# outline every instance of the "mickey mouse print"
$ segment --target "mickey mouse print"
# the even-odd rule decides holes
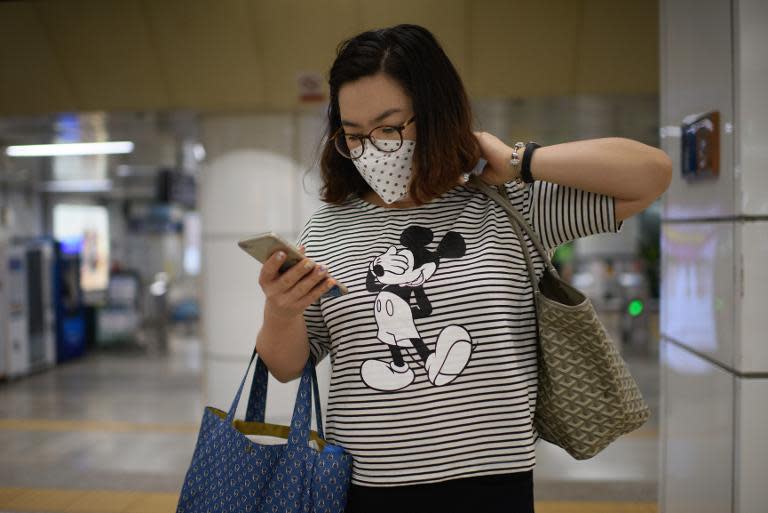
[[[436,341],[425,341],[419,332],[414,320],[429,317],[433,311],[431,301],[424,289],[424,284],[436,273],[442,259],[462,258],[466,250],[464,238],[455,231],[448,231],[434,251],[427,248],[433,242],[433,232],[429,228],[413,225],[402,231],[400,238],[401,248],[393,245],[381,254],[372,259],[367,269],[366,290],[377,294],[374,303],[374,314],[378,328],[377,339],[387,346],[390,353],[389,358],[364,360],[360,370],[363,382],[370,388],[384,392],[393,392],[404,389],[415,381],[415,373],[404,357],[410,349],[417,353],[418,359],[413,359],[423,367],[430,382],[436,386],[448,384],[460,376],[470,360],[475,345],[467,329],[459,325],[450,324],[441,329]]]

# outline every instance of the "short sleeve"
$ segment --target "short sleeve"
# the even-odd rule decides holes
[[[304,310],[304,319],[307,331],[308,338],[311,357],[316,365],[326,357],[330,351],[330,339],[328,330],[323,317],[320,305],[319,299]],[[301,232],[297,242],[297,246],[304,245],[306,256],[313,258],[313,252],[315,242],[312,236],[311,223],[311,217]]]
[[[591,192],[546,181],[535,181],[531,184],[520,184],[512,181],[506,185],[510,193],[517,187],[523,187],[525,216],[531,224],[533,229],[539,236],[546,249],[552,250],[567,242],[591,235],[603,233],[617,233],[624,223],[615,219],[615,197]]]

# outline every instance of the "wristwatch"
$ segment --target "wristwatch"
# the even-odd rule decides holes
[[[523,154],[521,167],[520,171],[520,175],[524,183],[533,183],[534,179],[531,173],[530,166],[531,160],[533,154],[536,149],[541,147],[540,145],[534,142],[529,142],[524,145],[524,150]]]

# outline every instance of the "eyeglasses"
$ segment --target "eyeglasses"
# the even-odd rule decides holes
[[[402,132],[407,126],[415,121],[415,115],[401,125],[397,126],[386,125],[377,127],[370,131],[367,135],[349,134],[345,134],[342,127],[333,136],[335,148],[342,156],[353,160],[357,159],[363,155],[365,151],[365,141],[369,140],[374,147],[383,152],[390,153],[399,150],[403,143],[403,139]]]

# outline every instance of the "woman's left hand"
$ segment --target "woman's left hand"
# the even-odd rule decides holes
[[[485,132],[473,132],[480,145],[481,155],[488,163],[479,178],[490,185],[500,185],[514,180],[519,178],[519,172],[510,164],[513,148],[509,146],[492,134]]]

